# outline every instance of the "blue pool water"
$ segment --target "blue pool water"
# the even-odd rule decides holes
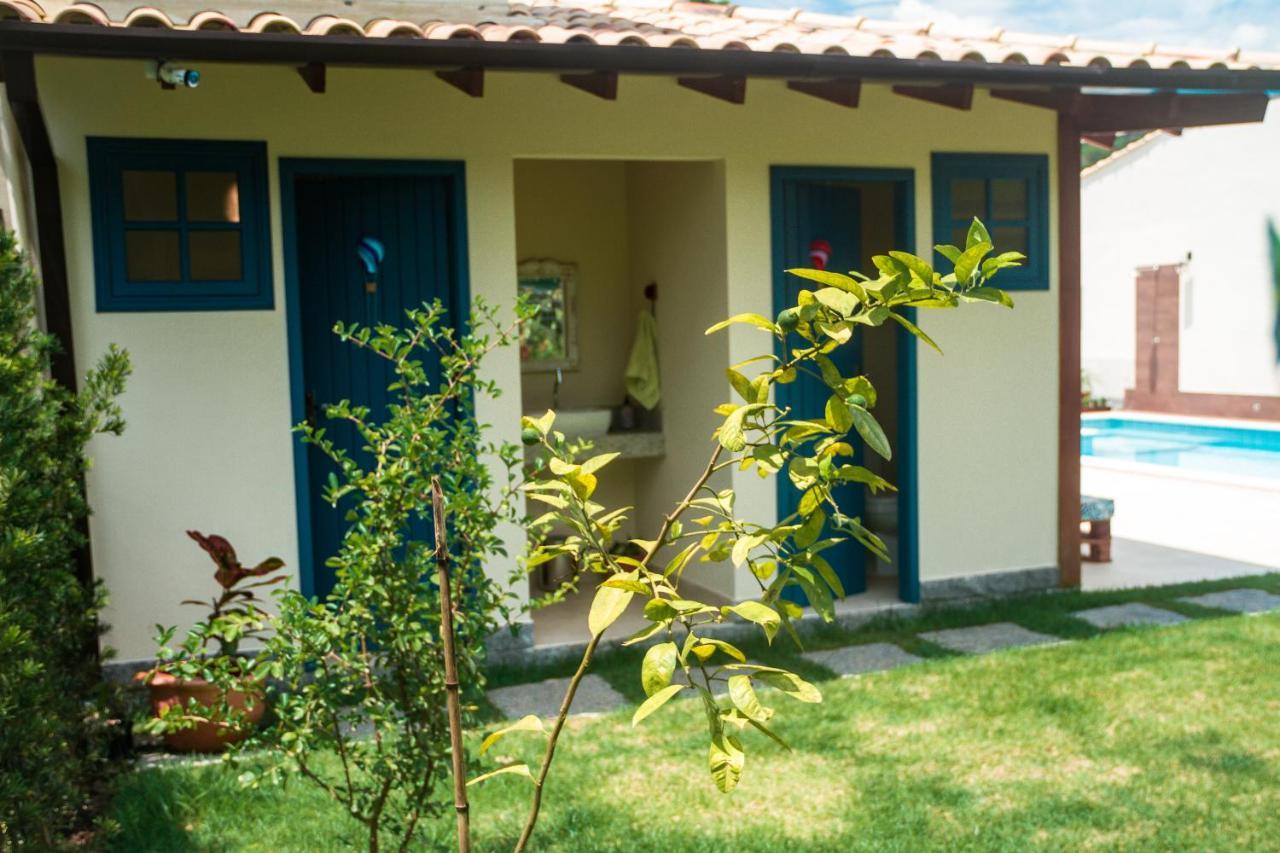
[[[1280,430],[1255,429],[1127,418],[1122,417],[1086,418],[1081,424],[1081,456],[1133,461],[1205,472],[1280,480]]]

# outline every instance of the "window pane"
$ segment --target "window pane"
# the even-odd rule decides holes
[[[969,220],[975,217],[982,219],[986,217],[986,181],[982,179],[952,179],[951,184],[951,202],[952,206],[951,215],[953,219]]]
[[[124,209],[124,216],[127,221],[176,221],[177,215],[176,174],[171,171],[152,171],[124,170],[122,174]]]
[[[950,244],[962,249],[966,247],[969,223],[960,224],[955,222],[952,227],[950,240]]]
[[[992,183],[992,219],[997,220],[1024,220],[1029,219],[1027,205],[1027,182],[1023,179],[994,179]]]
[[[126,278],[131,281],[177,281],[181,279],[179,236],[178,231],[146,231],[128,230],[125,235],[126,249]]]
[[[186,212],[188,221],[205,222],[240,222],[239,198],[237,176],[235,172],[214,172],[192,171],[186,173]]]
[[[999,226],[991,229],[993,242],[997,253],[1016,251],[1028,255],[1027,226]]]
[[[233,281],[241,279],[241,260],[240,233],[235,230],[217,230],[215,231],[193,231],[188,234],[189,264],[191,279],[197,281]]]

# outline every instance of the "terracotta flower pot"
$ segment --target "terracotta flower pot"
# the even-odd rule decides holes
[[[220,752],[230,745],[244,740],[264,715],[266,706],[264,690],[259,689],[226,691],[229,706],[245,712],[247,725],[239,729],[233,729],[228,723],[215,720],[197,723],[194,727],[168,733],[163,736],[166,746],[173,751],[213,753]],[[147,685],[153,714],[159,717],[165,709],[172,707],[185,707],[193,699],[205,708],[220,704],[222,690],[202,679],[182,679],[163,672],[156,672]],[[144,680],[148,674],[139,673],[137,679]]]

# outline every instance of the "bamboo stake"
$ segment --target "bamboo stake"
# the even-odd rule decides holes
[[[447,545],[444,498],[438,477],[433,477],[431,485],[436,559],[440,591],[441,621],[441,636],[443,644],[448,717],[450,732],[458,844],[458,853],[470,853],[469,808],[467,798],[459,689],[454,643],[453,616],[449,571],[450,558]]]

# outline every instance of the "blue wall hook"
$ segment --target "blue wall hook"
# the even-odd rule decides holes
[[[356,248],[356,253],[366,271],[366,291],[371,294],[376,292],[376,278],[379,266],[385,257],[385,246],[380,240],[370,237],[362,237]]]

